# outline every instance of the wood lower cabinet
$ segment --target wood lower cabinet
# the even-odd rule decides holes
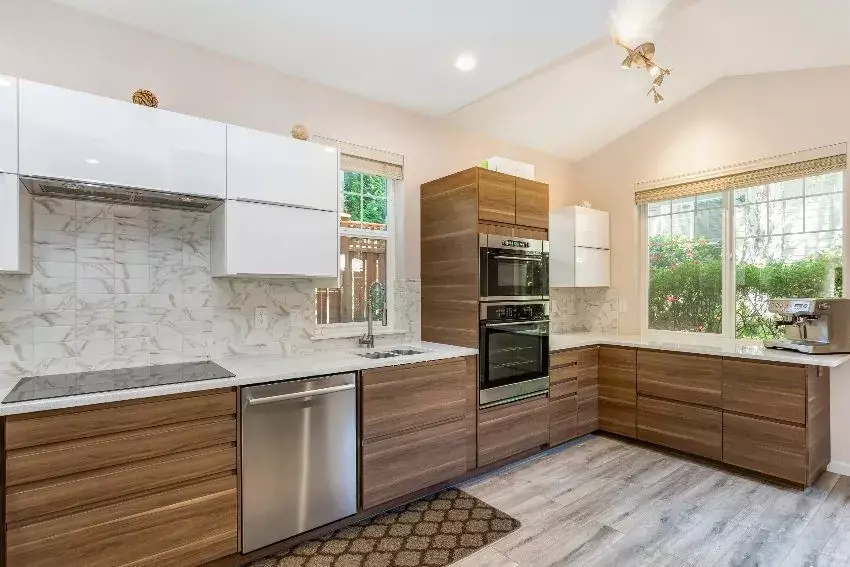
[[[599,429],[629,437],[636,438],[637,364],[637,349],[631,348],[603,346],[599,348],[598,357]]]
[[[363,435],[364,440],[396,434],[434,424],[464,418],[466,414],[466,400],[467,365],[465,359],[452,359],[431,363],[405,365],[362,371]]]
[[[805,427],[775,422],[755,417],[727,413],[723,414],[723,462],[806,485],[809,480],[807,468],[807,432]]]
[[[165,565],[175,567],[200,565],[237,552],[236,395],[233,389],[7,417],[5,431],[5,517],[7,566],[12,567],[47,567],[75,565],[94,567]]]
[[[490,464],[547,444],[549,440],[549,401],[547,397],[539,397],[528,400],[481,410],[478,416],[478,467]]]
[[[722,404],[722,359],[717,357],[639,350],[637,357],[637,392],[645,395],[720,408]]]
[[[476,466],[477,357],[467,357],[424,363],[403,365],[363,371],[361,385],[363,434],[362,451],[362,507],[367,509],[457,477]]]
[[[571,350],[553,351],[550,356],[550,445],[555,445],[582,435],[598,430],[598,347]]]
[[[716,460],[721,460],[723,455],[723,415],[721,410],[638,395],[637,434],[638,439],[648,442]]]
[[[549,444],[553,446],[570,440],[578,437],[577,420],[577,395],[573,394],[557,399],[550,399],[549,406]]]
[[[463,419],[379,440],[364,442],[362,465],[363,487],[362,496],[364,510],[462,475],[466,470],[466,425]]]
[[[599,428],[598,421],[598,347],[579,350],[577,365],[578,369],[577,416],[577,436],[591,433]]]
[[[774,363],[752,362],[740,360],[723,359],[723,409],[731,411],[802,424],[806,424],[806,367]]]

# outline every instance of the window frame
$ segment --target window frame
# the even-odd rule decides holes
[[[395,206],[395,192],[400,190],[401,182],[385,176],[387,185],[386,190],[386,231],[380,231],[358,228],[343,227],[338,224],[338,240],[343,237],[367,238],[386,241],[386,283],[385,290],[386,300],[387,326],[382,325],[379,320],[373,330],[377,334],[393,334],[397,332],[395,328],[393,318],[395,302],[394,294],[396,269],[396,229]],[[368,322],[350,322],[325,324],[316,322],[316,329],[326,338],[348,337],[358,335],[367,331]],[[344,191],[345,175],[346,171],[366,175],[375,175],[354,170],[347,170],[339,169],[338,216],[344,212],[345,195]],[[318,286],[321,287],[340,287],[342,282],[338,280],[337,286]],[[318,306],[313,320],[318,317]]]
[[[649,276],[650,270],[648,238],[648,204],[637,205],[638,223],[637,253],[639,274],[641,335],[649,339],[667,342],[699,342],[711,345],[723,343],[731,339],[746,342],[761,343],[760,339],[740,339],[736,337],[735,305],[736,275],[736,257],[735,253],[736,237],[734,190],[723,190],[722,243],[723,272],[722,277],[722,332],[717,334],[653,329],[649,328]],[[842,201],[842,264],[845,269],[850,265],[850,231],[847,226],[848,212],[850,212],[850,200],[847,193],[850,170],[842,170]],[[844,284],[841,297],[848,297],[848,286]]]

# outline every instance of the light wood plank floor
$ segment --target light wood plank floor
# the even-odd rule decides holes
[[[804,491],[775,485],[613,438],[591,435],[459,486],[464,490],[522,521],[522,528],[452,567],[611,566],[663,567],[700,566],[829,567],[850,566],[850,478],[825,472],[814,486]]]

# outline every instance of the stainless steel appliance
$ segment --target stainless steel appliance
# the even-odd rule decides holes
[[[242,553],[246,553],[354,514],[357,509],[357,432],[356,375],[351,373],[246,387],[241,390],[241,492],[240,537]]]
[[[489,234],[479,234],[479,258],[480,300],[485,301],[537,300],[548,298],[549,290],[548,266],[549,262],[549,241],[515,238]]]
[[[94,201],[104,203],[112,203],[160,208],[188,210],[199,212],[210,212],[225,202],[221,199],[131,187],[115,186],[101,183],[64,179],[52,179],[36,177],[21,177],[21,180],[28,191],[34,195],[70,199]]]
[[[549,364],[549,301],[532,301],[528,302],[497,302],[480,304],[479,399],[480,406],[487,407],[547,394],[549,386],[548,370]]]
[[[779,316],[776,325],[784,329],[784,338],[764,340],[765,347],[792,350],[810,354],[850,353],[850,299],[844,298],[821,299],[813,298],[769,300],[768,311]]]

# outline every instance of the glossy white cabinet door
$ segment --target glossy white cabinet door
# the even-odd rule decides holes
[[[265,132],[227,125],[227,181],[229,199],[243,199],[271,203],[278,203],[334,211],[338,210],[339,180],[339,162],[337,149]]]
[[[18,82],[16,78],[0,75],[0,172],[11,173],[17,173],[18,167]]]
[[[0,272],[24,274],[32,273],[32,230],[31,221],[32,217],[31,196],[19,181],[17,175],[0,173]]]
[[[225,205],[226,249],[226,274],[215,275],[233,275],[246,274],[280,276],[336,278],[339,270],[338,247],[338,217],[336,212],[324,211],[278,205],[274,205],[228,200]]]
[[[601,249],[591,248],[576,247],[575,252],[575,287],[606,287],[610,286],[610,251]]]
[[[19,162],[21,175],[89,181],[112,185],[144,188],[184,194],[212,196],[222,198],[226,197],[226,128],[225,124],[52,86],[21,80],[19,91]]]
[[[575,207],[575,245],[578,246],[592,248],[610,248],[609,231],[609,216],[608,212],[581,207]]]

